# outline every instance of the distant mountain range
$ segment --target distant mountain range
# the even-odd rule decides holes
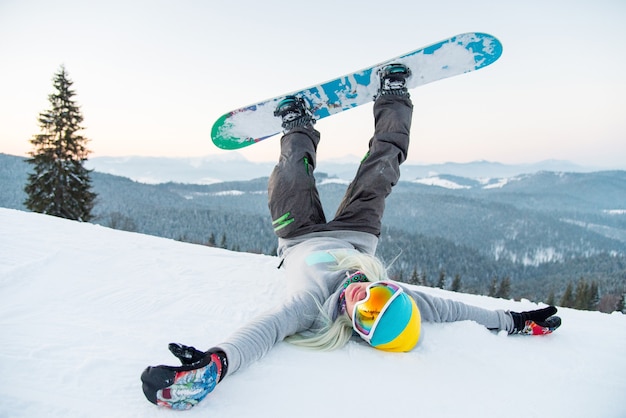
[[[140,182],[152,184],[172,182],[195,184],[209,184],[225,181],[239,181],[268,176],[276,162],[252,162],[247,160],[240,154],[234,152],[223,155],[192,158],[141,157],[137,156],[125,157],[96,157],[88,160],[88,168],[104,173],[122,176]],[[475,179],[500,178],[541,171],[568,172],[592,172],[597,170],[563,161],[550,160],[532,164],[509,165],[485,161],[479,161],[468,163],[450,163],[425,165],[408,162],[401,167],[403,180],[409,180],[437,175],[450,175]],[[348,181],[353,177],[359,162],[359,157],[347,157],[340,159],[318,161],[317,172]]]
[[[582,168],[555,162],[531,166],[510,166],[486,162],[430,166],[404,165],[403,177],[388,199],[378,255],[391,264],[390,272],[397,277],[406,277],[416,272],[431,280],[445,271],[448,277],[462,276],[465,291],[482,293],[493,278],[511,277],[514,294],[541,301],[549,290],[560,295],[567,284],[582,277],[600,282],[602,291],[620,294],[626,284],[626,171],[601,171],[585,172]],[[243,251],[274,254],[277,242],[270,225],[267,204],[267,181],[274,164],[251,163],[233,153],[228,160],[213,158],[196,160],[140,158],[93,159],[88,165],[98,168],[92,174],[93,186],[98,198],[94,211],[97,223],[110,227]],[[358,162],[320,163],[316,178],[328,219],[332,218]],[[24,187],[29,167],[23,158],[0,154],[0,207],[24,210]],[[140,183],[139,179],[158,184]],[[560,170],[543,170],[550,167]]]

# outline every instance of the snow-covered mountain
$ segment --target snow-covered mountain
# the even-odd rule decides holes
[[[249,161],[236,152],[215,156],[188,158],[148,157],[138,156],[116,157],[96,157],[87,161],[87,167],[100,172],[126,177],[139,182],[150,184],[155,184],[167,182],[176,182],[194,184],[211,184],[228,180],[238,181],[243,180],[248,180],[268,175],[275,163],[257,163]]]
[[[168,182],[175,182],[195,184],[210,184],[222,181],[239,181],[268,176],[276,162],[251,162],[236,152],[226,154],[192,158],[145,157],[139,156],[115,157],[95,157],[88,160],[87,164],[88,168],[104,173],[127,177],[136,181],[152,184]],[[421,164],[407,162],[401,167],[403,180],[449,175],[477,179],[487,179],[509,177],[521,174],[544,171],[591,172],[592,168],[579,166],[566,161],[555,161],[551,160],[530,164],[507,165],[494,162],[480,161],[465,163]],[[344,180],[352,180],[360,159],[354,155],[343,158],[318,161],[317,172]]]
[[[626,316],[620,313],[607,314],[560,309],[563,325],[556,333],[543,337],[507,336],[490,332],[473,323],[423,324],[424,339],[412,352],[404,354],[384,353],[353,341],[335,353],[310,352],[281,342],[260,362],[225,379],[208,398],[193,410],[182,413],[158,409],[143,398],[139,377],[145,365],[175,363],[167,350],[167,343],[175,341],[206,348],[225,340],[237,327],[279,302],[285,291],[284,275],[275,257],[227,251],[9,209],[0,209],[0,406],[0,418],[149,417],[184,416],[195,417],[376,417],[380,416],[461,417],[626,417],[623,395],[626,391]],[[519,302],[424,288],[428,292],[488,308],[524,310],[538,306],[525,300]]]
[[[511,296],[545,302],[552,294],[560,301],[568,284],[581,278],[598,281],[602,310],[610,312],[612,301],[622,295],[626,243],[626,171],[610,171],[583,173],[543,171],[499,179],[473,178],[444,174],[399,182],[387,203],[379,254],[383,259],[392,260],[402,251],[403,257],[390,268],[394,277],[410,277],[416,271],[432,280],[445,271],[450,279],[458,274],[463,278],[464,292],[487,294],[488,282],[496,276],[513,278]],[[93,171],[94,191],[98,194],[94,222],[110,227],[196,243],[208,243],[225,248],[274,255],[276,241],[267,216],[267,182],[269,169],[265,176],[254,180],[221,182],[208,185],[169,183],[155,185],[135,182],[123,177]],[[23,210],[26,197],[24,190],[29,168],[22,158],[0,154],[0,207]],[[330,220],[346,189],[348,181],[319,172],[317,178],[321,198]]]

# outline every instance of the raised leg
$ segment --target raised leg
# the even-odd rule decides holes
[[[374,105],[375,132],[370,144],[368,153],[360,165],[354,179],[348,188],[346,194],[339,207],[335,217],[328,225],[328,229],[343,229],[367,232],[380,236],[381,222],[385,206],[385,199],[391,192],[392,188],[397,182],[400,176],[399,166],[406,160],[408,149],[413,106],[408,95],[380,95]]]
[[[283,238],[290,238],[314,231],[326,221],[313,174],[316,162],[316,151],[320,138],[319,132],[310,127],[298,127],[291,130],[281,138],[281,152],[279,160],[270,177],[268,188],[268,204],[274,230],[277,236]]]

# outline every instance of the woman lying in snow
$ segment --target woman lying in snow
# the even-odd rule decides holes
[[[326,222],[313,176],[320,133],[313,128],[314,120],[303,99],[290,96],[278,104],[275,115],[282,118],[285,133],[281,140],[281,156],[269,180],[269,207],[279,244],[278,250],[291,290],[289,298],[279,307],[258,317],[238,330],[227,340],[205,352],[181,344],[170,344],[170,350],[184,365],[148,367],[142,374],[143,390],[148,400],[158,405],[176,409],[189,409],[202,400],[225,378],[264,356],[276,343],[285,340],[297,345],[323,350],[339,348],[346,344],[355,334],[374,348],[392,352],[411,351],[419,341],[421,321],[446,322],[472,320],[494,331],[534,335],[549,334],[561,325],[554,306],[522,313],[499,310],[489,310],[431,296],[389,280],[382,264],[374,255],[380,233],[385,200],[400,177],[399,166],[407,157],[413,106],[406,88],[410,70],[401,64],[392,64],[381,70],[379,92],[374,104],[375,131],[367,152],[333,220]]]

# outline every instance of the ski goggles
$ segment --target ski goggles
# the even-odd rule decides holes
[[[400,286],[390,282],[374,282],[366,288],[366,297],[362,300],[356,303],[353,309],[352,318],[353,329],[366,341],[370,343],[376,329],[380,322],[383,315],[392,302],[404,292]]]

